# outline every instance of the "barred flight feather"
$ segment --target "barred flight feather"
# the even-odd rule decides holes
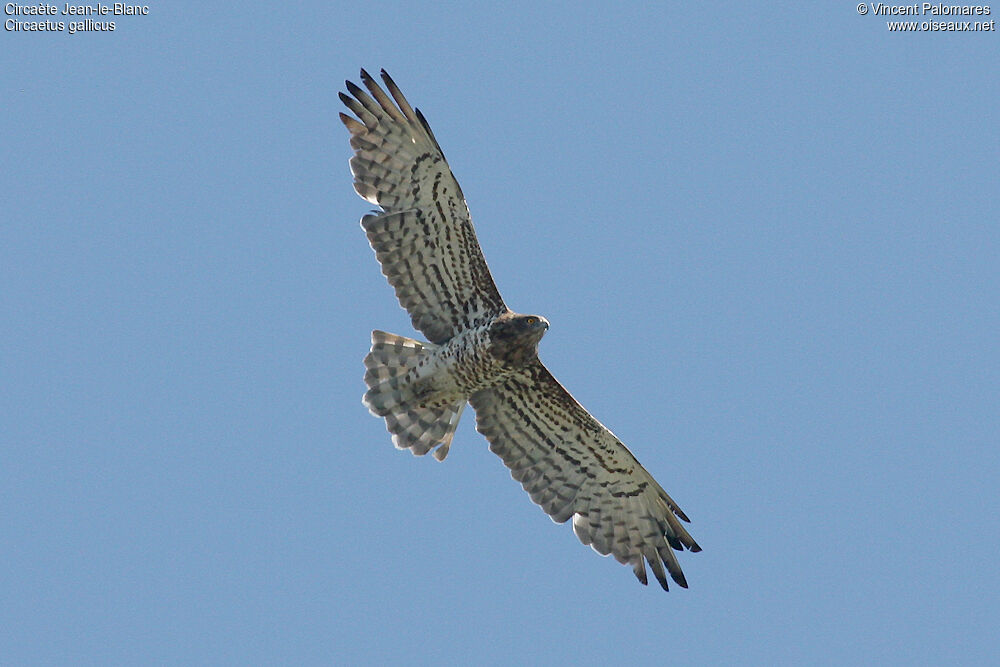
[[[490,274],[479,246],[463,194],[430,130],[388,76],[382,72],[391,99],[365,71],[361,75],[368,92],[348,81],[349,96],[341,92],[341,99],[357,119],[341,113],[341,119],[351,134],[355,155],[350,161],[357,194],[381,208],[382,213],[365,217],[362,224],[390,283],[396,290],[401,304],[410,314],[413,325],[435,343],[442,343],[461,331],[479,325],[507,310]],[[443,289],[431,290],[430,285],[440,285]],[[406,286],[418,286],[410,292]]]

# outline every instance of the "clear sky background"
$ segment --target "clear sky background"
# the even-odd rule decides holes
[[[151,3],[147,17],[117,17],[114,33],[2,33],[0,52],[0,439],[0,659],[6,664],[505,664],[982,664],[997,658],[999,617],[1000,240],[998,32],[890,34],[883,17],[858,15],[855,3],[673,3],[653,9],[597,3],[251,3]],[[414,336],[357,223],[370,206],[352,192],[337,91],[362,68],[386,68],[430,121],[467,196],[486,256],[508,304],[552,321],[540,355],[556,376],[625,442],[687,512],[702,553],[680,555],[691,589],[640,587],[629,570],[579,544],[568,525],[555,525],[528,499],[465,416],[445,463],[394,450],[383,424],[361,407],[363,364],[373,327]]]

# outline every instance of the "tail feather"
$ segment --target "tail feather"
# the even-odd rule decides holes
[[[366,369],[365,381],[369,389],[398,376],[403,375],[418,364],[426,354],[425,350],[432,350],[437,346],[382,331],[376,330],[372,332],[372,344],[370,353],[365,357],[364,362]]]
[[[368,388],[362,401],[372,414],[384,418],[394,444],[398,449],[410,449],[414,455],[424,455],[434,448],[433,456],[441,462],[446,456],[467,400],[436,396],[427,390],[426,382],[409,374],[435,349],[435,345],[381,331],[373,331],[371,352],[363,360],[366,368],[365,381]]]
[[[410,449],[414,455],[424,455],[437,445],[432,455],[441,462],[447,456],[456,428],[465,405],[464,400],[462,403],[444,406],[440,408],[412,408],[385,415],[387,428],[392,435],[392,440],[397,449]]]

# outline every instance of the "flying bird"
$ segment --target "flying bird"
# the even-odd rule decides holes
[[[377,330],[372,333],[371,352],[364,358],[366,390],[362,401],[373,415],[383,418],[396,447],[444,461],[466,404],[475,409],[477,428],[534,501],[558,524],[570,520],[580,542],[629,566],[642,584],[647,584],[646,563],[664,590],[668,590],[667,572],[679,586],[688,587],[674,551],[701,551],[681,522],[690,520],[619,439],[571,396],[538,359],[538,344],[550,325],[544,316],[512,312],[499,294],[476,237],[466,201],[424,116],[410,105],[386,71],[380,71],[385,90],[364,70],[360,71],[364,89],[348,81],[340,99],[354,115],[340,114],[355,154],[349,159],[356,193],[379,208],[360,221],[384,273],[425,342]]]

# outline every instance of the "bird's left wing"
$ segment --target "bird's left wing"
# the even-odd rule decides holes
[[[367,91],[350,82],[346,83],[350,95],[340,93],[340,99],[358,118],[341,113],[340,118],[351,134],[351,145],[356,154],[349,160],[358,194],[383,210],[379,213],[365,216],[361,222],[385,274],[415,327],[435,343],[442,343],[463,330],[477,326],[507,310],[490,273],[477,240],[465,199],[422,113],[412,108],[390,77],[382,70],[381,75],[389,94],[363,69],[360,75]]]
[[[668,587],[664,567],[678,585],[688,587],[673,550],[702,550],[678,520],[689,521],[683,512],[621,442],[564,389],[537,359],[495,387],[474,393],[469,401],[477,413],[477,429],[490,441],[490,449],[501,457],[513,476],[554,521],[561,523],[572,518],[575,535],[602,555],[612,554],[620,563],[632,565],[635,576],[646,585],[646,562],[665,591]]]

